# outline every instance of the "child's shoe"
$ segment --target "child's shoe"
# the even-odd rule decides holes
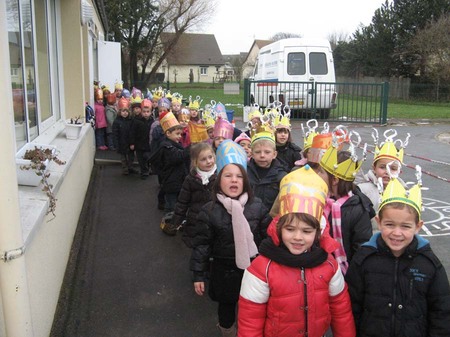
[[[106,146],[99,146],[98,149],[99,150],[103,151],[108,150],[108,147]]]

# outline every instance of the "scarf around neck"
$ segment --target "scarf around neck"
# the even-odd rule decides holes
[[[203,185],[207,185],[209,182],[210,177],[216,172],[217,167],[215,164],[214,167],[209,171],[203,171],[196,167],[196,172],[199,176],[201,178],[202,182]]]
[[[248,222],[243,213],[244,207],[248,200],[248,196],[247,193],[243,193],[238,199],[233,199],[221,194],[217,194],[217,198],[231,216],[233,233],[235,246],[235,259],[237,267],[241,269],[245,269],[250,266],[251,258],[257,255],[258,251],[257,247],[254,241],[253,233],[252,233]]]

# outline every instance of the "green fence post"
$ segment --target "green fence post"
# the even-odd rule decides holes
[[[382,91],[382,103],[381,120],[381,124],[386,124],[387,122],[387,112],[389,93],[389,82],[383,82]]]
[[[248,78],[245,78],[244,81],[244,89],[243,87],[244,93],[244,106],[248,106],[250,105],[249,98],[249,93],[250,83]]]
[[[168,80],[166,83],[166,89],[169,90],[170,90],[170,83]]]

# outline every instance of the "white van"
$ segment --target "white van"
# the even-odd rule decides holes
[[[259,82],[250,82],[250,102],[265,107],[273,101],[280,101],[284,104],[289,106],[293,112],[297,112],[310,114],[314,106],[320,118],[328,118],[331,109],[336,108],[335,72],[332,52],[330,44],[326,39],[290,38],[277,41],[262,48],[259,52],[255,65],[253,75],[250,80]]]

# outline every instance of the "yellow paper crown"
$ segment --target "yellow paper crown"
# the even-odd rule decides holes
[[[207,132],[207,128],[204,124],[194,123],[189,123],[188,126],[189,130],[189,134],[191,143],[198,143],[207,140],[209,137]]]
[[[388,174],[391,175],[390,170],[390,165],[395,163],[398,167],[397,174],[391,176],[391,179],[383,192],[383,185],[382,178],[379,179],[378,185],[380,193],[381,200],[380,204],[379,209],[388,204],[397,202],[406,204],[412,207],[417,211],[420,219],[422,208],[422,197],[421,190],[422,184],[421,175],[422,175],[420,166],[416,164],[416,176],[418,183],[409,189],[405,189],[404,185],[399,181],[398,176],[398,172],[400,172],[401,163],[397,160],[392,162],[387,165]]]
[[[257,133],[251,138],[251,144],[253,145],[256,141],[261,140],[268,140],[274,143],[275,145],[275,137],[273,133],[274,132],[266,131],[262,131]]]
[[[122,90],[123,88],[123,81],[116,81],[115,85],[115,89],[118,90]]]
[[[361,141],[359,134],[352,130],[348,136],[348,141],[350,156],[348,159],[338,164],[338,155],[339,149],[342,144],[339,137],[343,137],[347,138],[347,134],[343,132],[342,136],[339,136],[340,129],[336,128],[333,132],[333,137],[332,146],[325,152],[320,161],[321,167],[334,176],[345,181],[353,181],[363,162],[366,158],[366,152],[367,144],[365,144],[363,152],[363,159],[359,161],[355,151]],[[354,135],[356,140],[351,140]]]
[[[283,107],[283,111],[278,112],[275,116],[273,120],[273,124],[276,129],[285,128],[289,130],[291,130],[290,117],[290,109],[287,105]]]
[[[410,135],[408,132],[406,139],[403,141],[399,139],[394,140],[394,138],[397,134],[397,131],[394,129],[389,129],[384,132],[385,141],[378,145],[378,129],[373,128],[372,136],[374,140],[375,146],[374,158],[373,163],[380,159],[384,159],[397,160],[401,163],[403,163],[404,152],[404,148],[408,145]]]
[[[280,216],[291,213],[304,213],[313,215],[320,223],[328,192],[328,187],[324,180],[307,165],[288,174],[281,180],[280,185],[279,199],[280,205]]]
[[[189,103],[188,108],[192,110],[198,110],[202,101],[200,97],[201,96],[196,96],[196,97],[194,100],[191,95],[189,98]]]
[[[215,124],[215,122],[214,113],[210,110],[205,110],[202,115],[203,122],[207,129],[213,128]]]
[[[258,118],[261,118],[262,116],[261,111],[260,113],[259,105],[255,104],[254,104],[249,107],[244,107],[247,108],[248,108],[249,112],[248,113],[248,118],[250,122],[254,117]]]
[[[172,98],[171,100],[172,104],[175,103],[181,104],[182,103],[183,95],[177,92],[172,94]]]
[[[304,141],[304,150],[306,150],[310,148],[312,144],[314,137],[319,133],[315,131],[318,126],[318,121],[315,119],[311,119],[306,122],[306,125],[308,129],[309,130],[305,130],[305,129],[302,122],[301,125]]]
[[[152,92],[153,99],[157,100],[161,99],[164,95],[164,91],[162,87],[157,87],[159,88],[155,88]]]

